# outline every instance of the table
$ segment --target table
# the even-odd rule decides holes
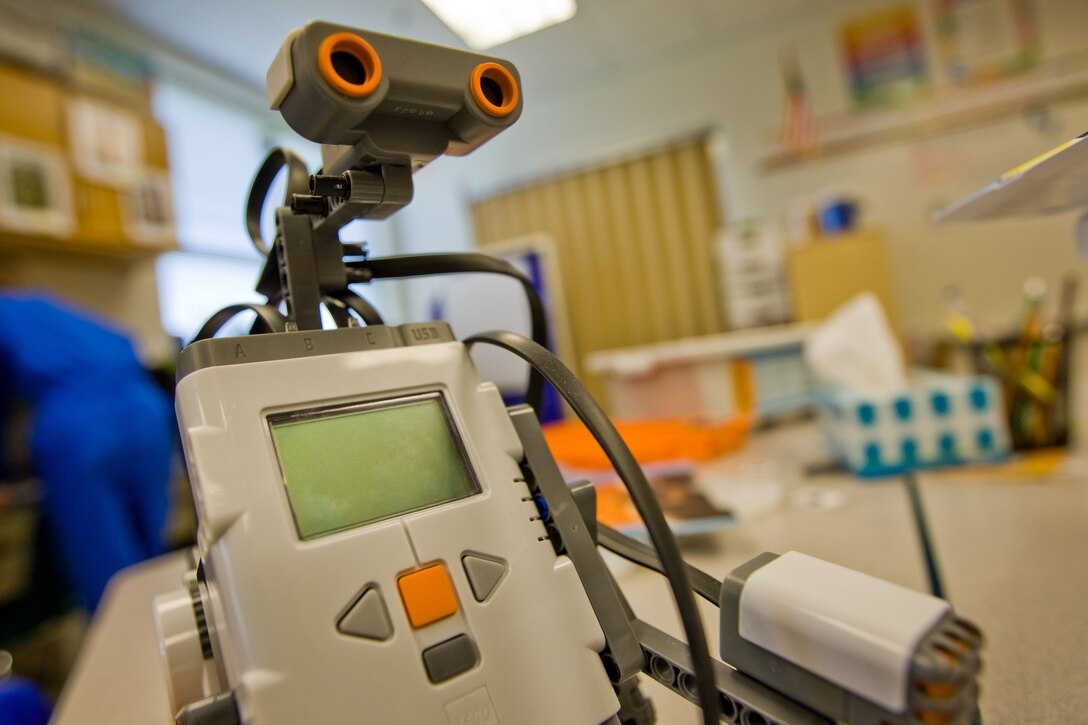
[[[948,595],[959,613],[979,624],[987,638],[982,686],[982,709],[985,723],[1074,723],[1088,719],[1088,580],[1088,459],[1070,458],[1063,473],[1037,482],[987,482],[981,477],[922,475],[921,489]],[[762,551],[801,551],[914,589],[926,590],[926,575],[905,489],[896,478],[867,484],[842,474],[803,479],[800,464],[820,450],[818,432],[809,424],[759,434],[736,458],[716,465],[769,462],[779,467],[786,496],[782,507],[726,529],[682,541],[686,559],[719,578]],[[155,593],[177,588],[185,560],[176,554],[122,572],[109,587],[53,721],[58,725],[170,722],[163,673],[156,649],[150,602]],[[674,635],[682,633],[664,578],[620,561],[614,562],[618,579],[638,615]],[[643,691],[655,701],[661,723],[694,723],[695,707],[643,677]],[[712,646],[717,640],[716,610],[699,600]]]

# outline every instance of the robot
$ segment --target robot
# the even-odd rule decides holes
[[[274,151],[257,174],[246,211],[250,234],[268,258],[257,287],[268,303],[230,306],[212,318],[180,356],[176,407],[200,526],[184,588],[158,598],[154,606],[175,721],[184,724],[395,722],[489,725],[501,723],[653,723],[654,711],[637,686],[643,673],[700,706],[704,722],[810,724],[843,721],[865,725],[966,725],[976,716],[981,633],[944,602],[796,552],[761,555],[735,570],[723,582],[684,563],[643,474],[603,411],[564,365],[546,350],[546,316],[530,282],[507,263],[474,253],[377,258],[339,240],[339,229],[355,219],[383,219],[412,200],[412,173],[442,155],[466,155],[518,120],[523,102],[518,70],[506,60],[316,21],[290,34],[268,71],[268,101],[300,135],[322,145],[324,167],[313,175],[289,152]],[[441,321],[390,325],[348,285],[383,279],[470,271],[508,275],[520,280],[531,304],[532,340],[509,332],[484,333],[460,342]],[[643,517],[652,544],[631,539],[597,522],[593,486],[564,482],[535,416],[547,380],[600,441]],[[603,548],[666,575],[678,607],[686,642],[639,620],[601,557]],[[506,408],[494,384],[480,380],[467,351],[480,344],[497,346],[531,363],[527,404]],[[285,166],[289,183],[271,245],[261,240],[260,215],[272,178]],[[720,659],[713,658],[693,599],[698,594],[721,609]],[[250,336],[213,337],[226,321],[245,308],[257,313]],[[338,327],[322,330],[322,305]]]

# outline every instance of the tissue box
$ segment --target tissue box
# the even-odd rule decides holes
[[[1001,460],[1009,455],[1010,449],[1001,388],[994,378],[987,376],[962,376],[926,371],[916,371],[911,374],[909,389],[897,392],[878,393],[845,388],[825,388],[816,395],[821,422],[833,454],[857,475],[865,477],[885,476],[912,470],[983,461]]]

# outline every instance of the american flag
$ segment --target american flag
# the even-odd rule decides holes
[[[785,92],[785,99],[780,135],[780,142],[784,148],[800,154],[812,154],[818,150],[817,130],[811,102],[797,58],[793,55],[783,55],[780,62]]]

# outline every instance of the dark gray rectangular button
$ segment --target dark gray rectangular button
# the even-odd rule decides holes
[[[477,652],[473,642],[467,635],[462,634],[426,649],[423,653],[423,660],[429,679],[434,683],[445,681],[474,667],[479,661]]]

